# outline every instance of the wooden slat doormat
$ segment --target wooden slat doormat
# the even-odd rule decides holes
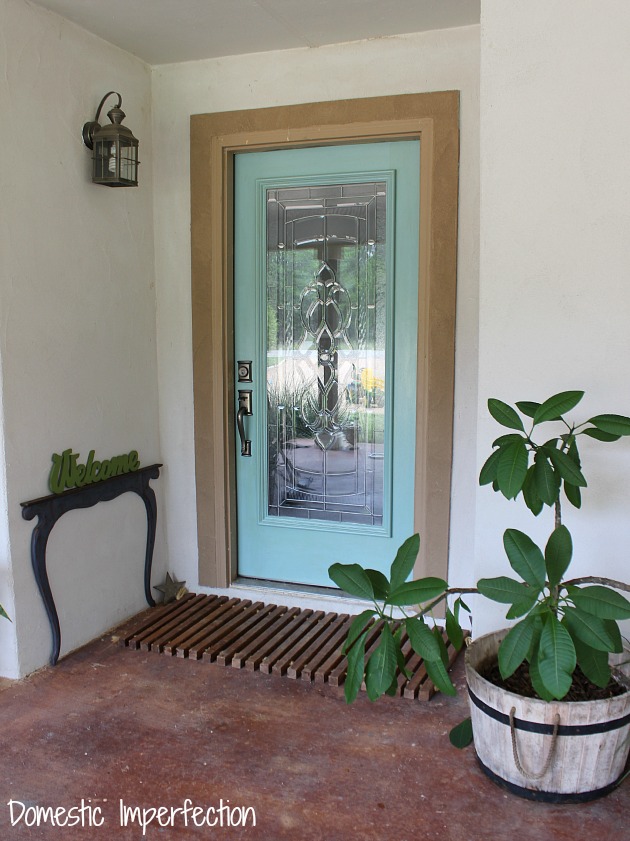
[[[341,649],[354,616],[307,609],[292,608],[214,595],[195,595],[189,593],[180,600],[154,609],[150,618],[118,642],[122,647],[205,661],[313,682],[342,686],[346,675],[347,661]],[[403,649],[407,671],[411,674],[410,679],[398,672],[398,695],[404,699],[427,701],[437,690],[428,676],[422,659],[412,649],[408,638],[403,631]],[[374,623],[366,642],[366,652],[373,650],[377,646],[380,623]],[[458,656],[444,630],[443,635],[449,655],[449,667]]]

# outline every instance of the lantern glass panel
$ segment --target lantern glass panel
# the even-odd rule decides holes
[[[137,186],[137,142],[133,139],[107,137],[95,140],[93,160],[93,182],[114,186]]]
[[[128,142],[121,138],[120,143],[118,159],[119,172],[118,174],[120,179],[126,182],[137,183],[137,145],[133,142]]]

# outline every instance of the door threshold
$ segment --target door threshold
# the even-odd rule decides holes
[[[372,604],[367,600],[348,596],[338,589],[246,578],[236,578],[229,588],[214,588],[198,587],[196,592],[223,595],[234,598],[257,600],[267,603],[273,602],[287,606],[305,609],[323,610],[329,612],[356,614],[360,613]]]

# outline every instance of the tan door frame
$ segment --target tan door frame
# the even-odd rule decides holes
[[[448,556],[452,446],[459,141],[459,92],[450,91],[340,101],[191,116],[191,209],[193,369],[199,582],[204,586],[228,587],[236,576],[236,534],[233,351],[233,282],[232,271],[233,159],[236,152],[380,140],[421,139],[418,375],[417,380],[417,436],[415,472],[415,527],[422,537],[417,573],[445,576]]]

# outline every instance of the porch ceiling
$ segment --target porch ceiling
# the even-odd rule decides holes
[[[91,32],[154,65],[220,57],[224,56],[323,45],[462,26],[480,23],[480,0],[132,0],[33,0],[36,4],[59,14]]]

